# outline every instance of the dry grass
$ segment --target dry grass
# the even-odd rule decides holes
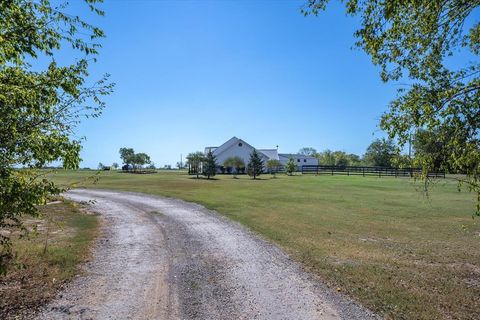
[[[61,202],[41,207],[41,211],[44,215],[42,219],[29,219],[25,221],[30,230],[36,228],[37,232],[31,232],[28,238],[20,238],[14,234],[14,249],[17,255],[16,263],[9,271],[6,276],[0,277],[0,319],[30,318],[34,310],[51,299],[62,285],[78,273],[79,263],[84,261],[88,258],[90,246],[97,232],[97,216],[88,213],[80,207],[70,202]]]

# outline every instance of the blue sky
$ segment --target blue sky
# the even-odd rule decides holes
[[[107,35],[97,63],[91,69],[92,80],[108,71],[116,85],[114,94],[107,98],[108,107],[100,118],[87,120],[78,127],[78,135],[87,137],[82,153],[82,167],[96,167],[99,162],[108,163],[119,162],[118,149],[124,145],[149,154],[156,165],[175,164],[183,154],[220,144],[233,136],[239,137],[259,148],[274,148],[277,144],[281,152],[295,152],[302,147],[309,146],[322,150],[326,148],[361,154],[375,137],[383,136],[378,127],[379,118],[395,95],[396,85],[382,83],[368,56],[358,49],[352,49],[355,40],[352,35],[359,22],[345,15],[338,5],[333,5],[318,17],[305,17],[299,12],[303,1],[203,1],[179,2],[157,1],[107,1],[101,6],[106,12],[106,17],[93,19],[93,23],[104,29]],[[78,3],[73,3],[72,11],[77,10]]]

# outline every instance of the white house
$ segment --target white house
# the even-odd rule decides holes
[[[255,148],[264,162],[264,163],[271,159],[279,160],[282,165],[285,165],[287,161],[292,157],[297,164],[297,168],[300,170],[302,165],[317,165],[318,161],[317,158],[298,154],[282,153],[278,153],[278,149],[259,149],[254,147],[243,140],[236,137],[233,137],[218,147],[206,147],[204,151],[206,155],[210,150],[217,159],[217,164],[220,168],[227,158],[238,156],[243,160],[245,164],[248,164],[252,152]]]

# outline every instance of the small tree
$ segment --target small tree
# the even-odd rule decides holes
[[[230,157],[228,158],[224,161],[223,166],[226,168],[227,172],[227,173],[231,173],[234,166],[233,163],[233,157]]]
[[[233,178],[237,178],[236,174],[240,172],[242,168],[245,168],[245,164],[241,157],[235,156],[236,157],[231,157],[226,159],[224,163],[224,166],[228,168],[233,168]]]
[[[207,176],[207,179],[211,179],[209,178],[215,176],[216,172],[216,158],[211,151],[209,151],[205,159],[203,171],[203,175]]]
[[[97,165],[98,170],[103,170],[105,167],[103,163],[99,162],[98,167]]]
[[[119,166],[118,163],[114,162],[113,161],[112,166],[115,170],[118,169]]]
[[[205,158],[204,153],[203,153],[199,151],[193,153],[189,153],[186,158],[187,159],[188,169],[188,173],[191,174],[196,174],[197,180],[199,177],[200,172],[201,174],[201,167],[203,162]]]
[[[249,175],[253,177],[253,179],[254,179],[262,173],[263,169],[263,162],[255,148],[250,155],[249,163],[248,163],[247,167],[247,171]]]
[[[296,164],[293,158],[290,158],[287,162],[285,166],[286,173],[289,175],[292,175],[296,170]]]
[[[273,176],[275,178],[276,178],[276,174],[279,169],[281,165],[280,161],[275,159],[271,159],[267,161],[266,165],[268,169]]]
[[[241,171],[245,169],[245,163],[242,158],[238,157],[234,157],[233,165],[235,169],[234,179],[235,177],[236,179],[236,174],[241,172]]]

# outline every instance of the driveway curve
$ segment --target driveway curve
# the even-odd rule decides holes
[[[317,279],[305,272],[280,249],[239,225],[199,205],[178,200],[141,194],[100,190],[75,189],[64,195],[69,199],[80,202],[89,202],[92,210],[101,215],[101,234],[94,247],[92,259],[84,267],[84,272],[67,285],[59,295],[39,313],[38,319],[290,319],[377,319],[374,314],[323,285]]]

